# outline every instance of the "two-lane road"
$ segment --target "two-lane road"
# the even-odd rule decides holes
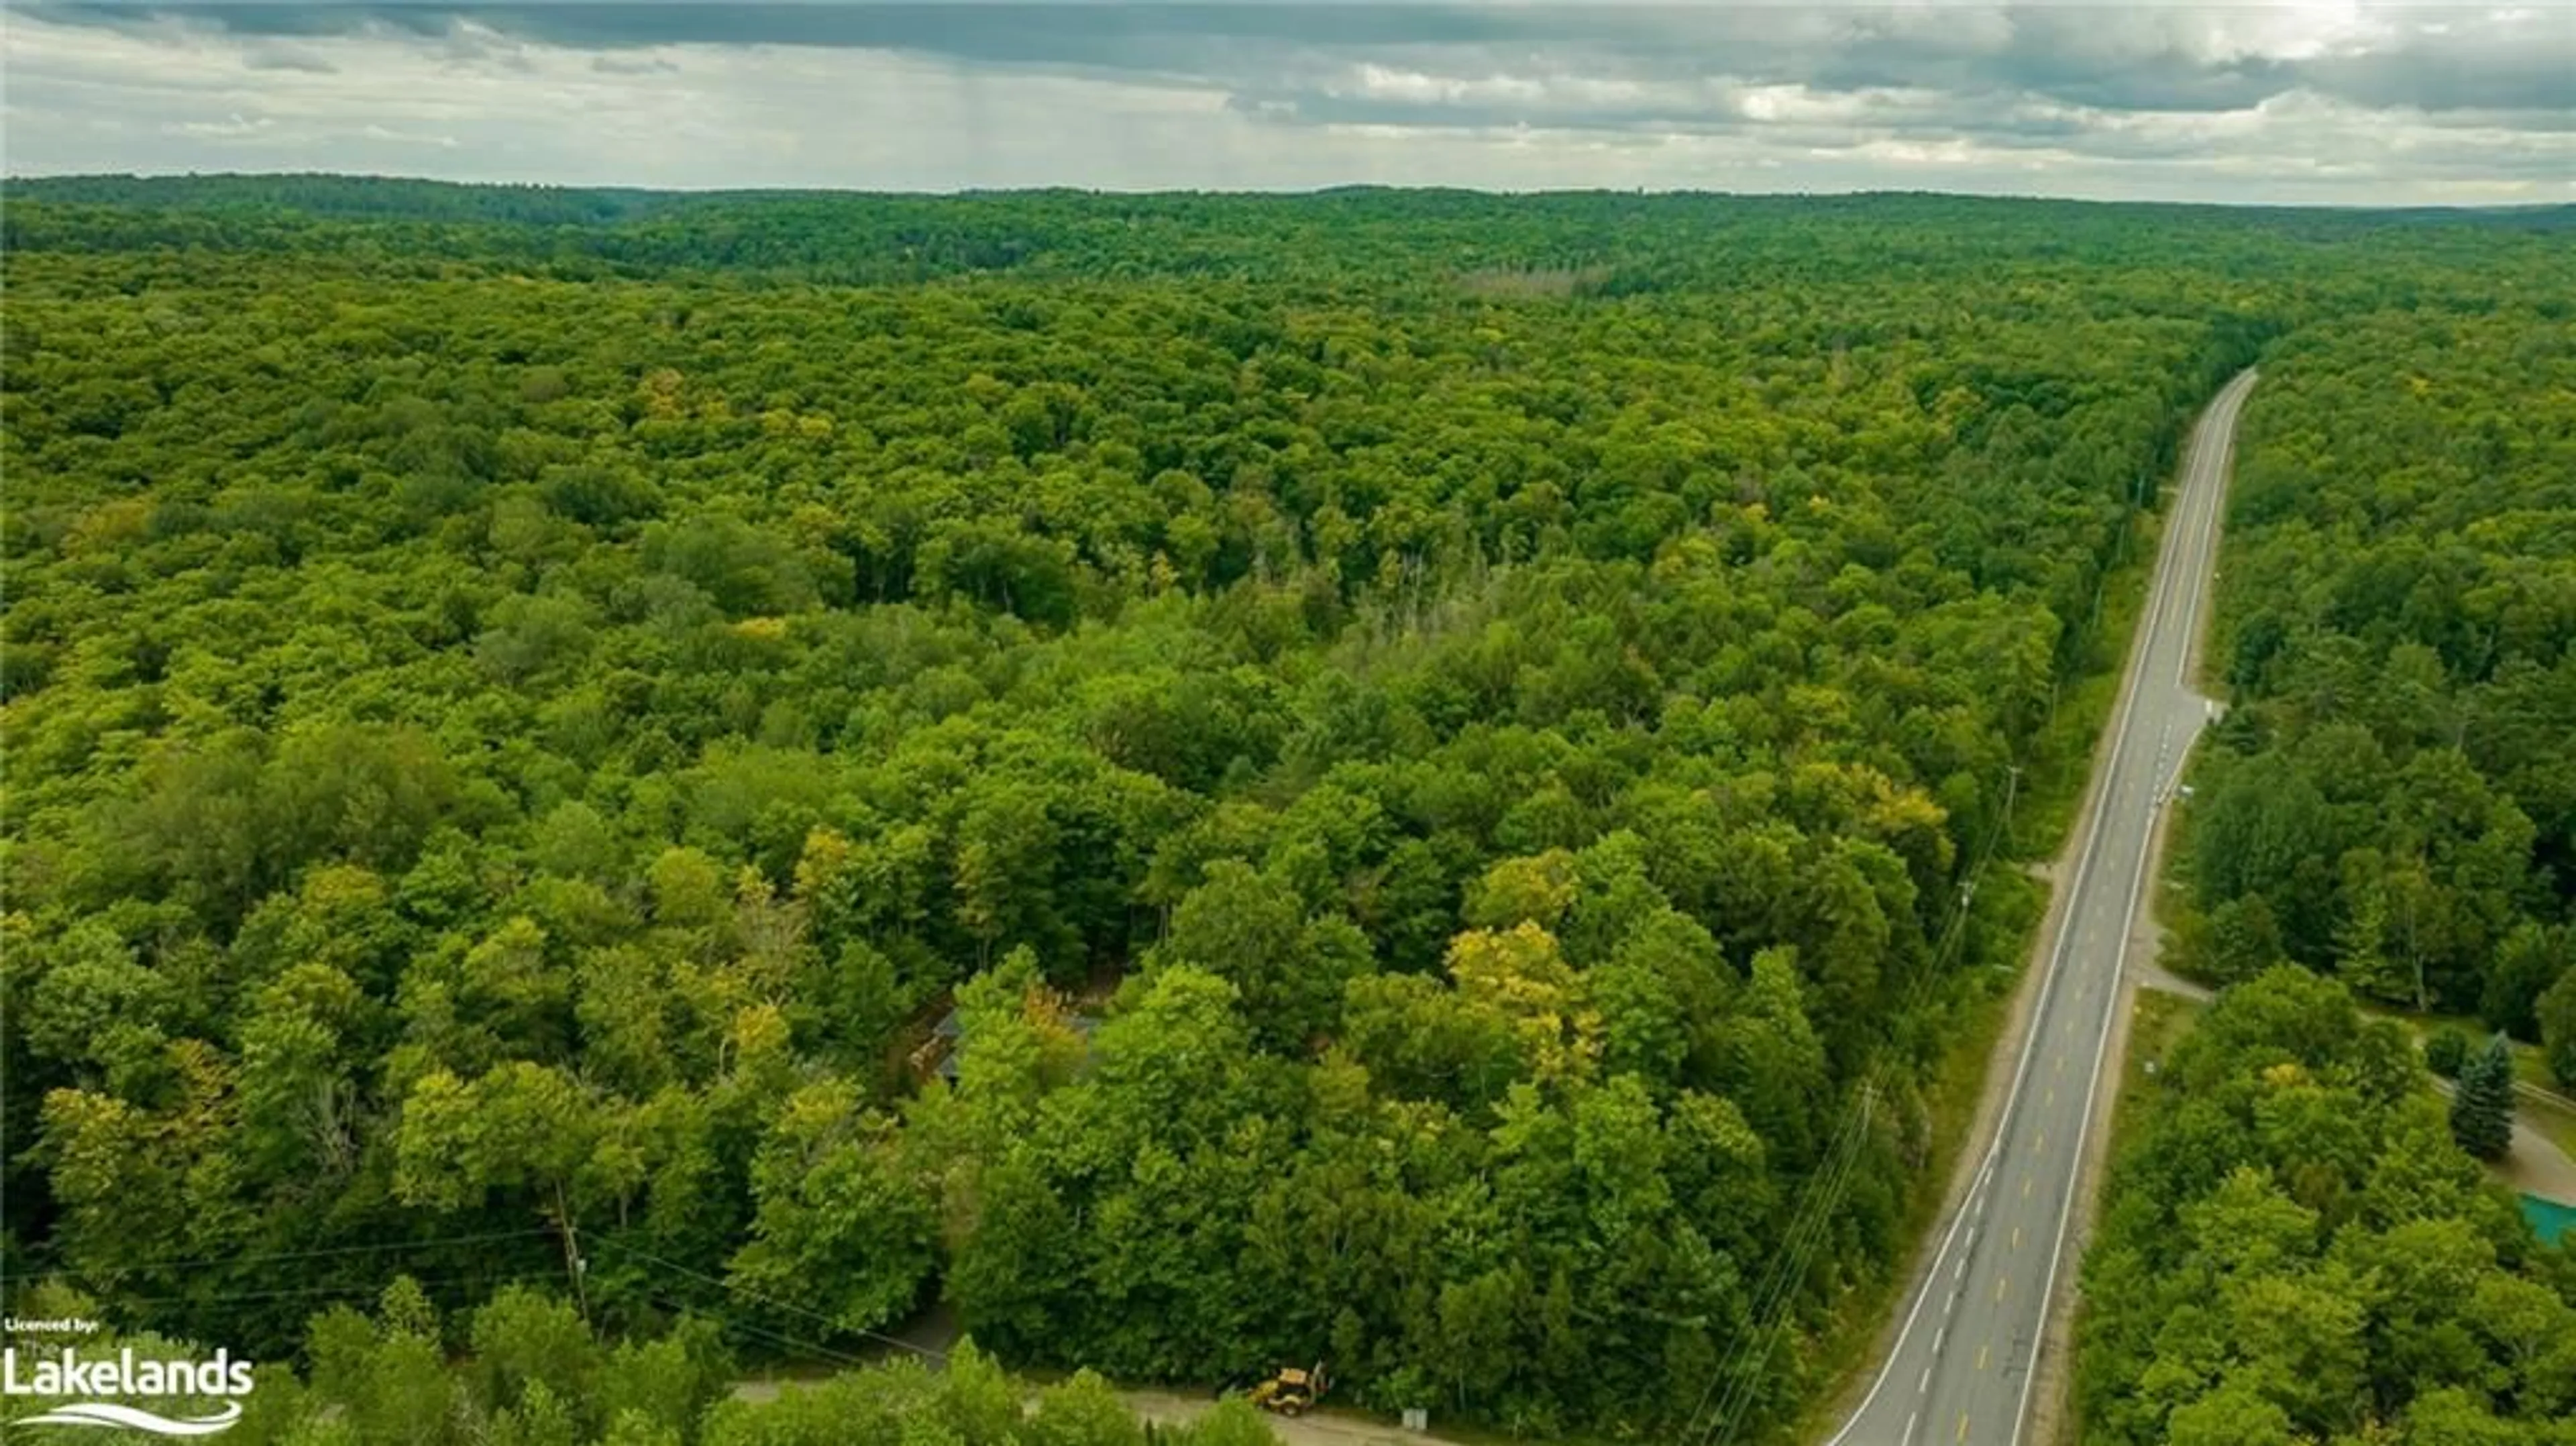
[[[2045,970],[1995,1133],[1871,1391],[1831,1446],[2019,1446],[2053,1291],[2067,1270],[2067,1238],[2126,954],[2143,894],[2157,819],[2185,755],[2213,709],[2187,686],[2186,671],[2205,610],[2237,414],[2256,377],[2248,369],[2216,395],[2194,431],[2116,715],[2062,878],[2070,890],[2041,946]]]

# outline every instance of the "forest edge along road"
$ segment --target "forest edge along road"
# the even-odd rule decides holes
[[[1445,1446],[1443,1437],[1328,1408],[1296,1417],[1264,1416],[1264,1423],[1282,1446]],[[1143,1421],[1169,1427],[1191,1423],[1217,1402],[1209,1397],[1148,1388],[1118,1388],[1117,1395]],[[730,1392],[733,1398],[755,1404],[766,1404],[807,1382],[771,1378],[742,1381]],[[1031,1394],[1023,1404],[1033,1409],[1038,1398]]]
[[[1916,1441],[2020,1446],[2030,1416],[2037,1371],[2062,1323],[2054,1309],[2105,1067],[2126,958],[2145,892],[2156,828],[2188,750],[2215,710],[2191,688],[2189,672],[2206,609],[2236,417],[2257,376],[2249,368],[2217,393],[2194,428],[2119,697],[2057,878],[2066,885],[2052,901],[2034,950],[2038,962],[2011,1031],[2016,1062],[2000,1100],[1979,1113],[1983,1151],[1965,1155],[1939,1242],[1919,1268],[1899,1325],[1867,1394],[1830,1441],[1832,1446],[1913,1446]]]

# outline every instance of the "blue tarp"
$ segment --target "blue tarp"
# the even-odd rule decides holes
[[[2523,1210],[2541,1241],[2547,1243],[2557,1241],[2576,1231],[2576,1207],[2557,1203],[2534,1196],[2524,1195],[2521,1200]]]

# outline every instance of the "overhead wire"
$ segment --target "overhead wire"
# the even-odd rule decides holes
[[[1800,1212],[1772,1256],[1772,1265],[1757,1293],[1758,1302],[1747,1316],[1752,1328],[1739,1336],[1724,1365],[1710,1380],[1710,1387],[1724,1385],[1716,1413],[1707,1418],[1711,1437],[1722,1428],[1730,1430],[1755,1391],[1754,1379],[1777,1337],[1777,1325],[1794,1302],[1796,1288],[1804,1279],[1807,1257],[1829,1234],[1834,1211],[1860,1157],[1865,1131],[1854,1129],[1837,1134],[1834,1153],[1813,1173]],[[1693,1421],[1680,1439],[1688,1442],[1698,1433],[1701,1411],[1695,1409]],[[1869,1112],[1863,1108],[1854,1116],[1865,1124]],[[1712,1391],[1703,1389],[1702,1403]]]
[[[219,1266],[252,1266],[307,1260],[372,1255],[556,1236],[554,1227],[525,1228],[256,1254],[203,1257],[169,1257],[111,1265],[70,1265],[13,1273],[1,1284],[70,1278],[100,1284],[135,1272]],[[604,1249],[743,1299],[933,1360],[944,1360],[946,1353],[873,1330],[849,1327],[826,1316],[674,1262],[609,1237],[593,1237],[584,1243],[592,1249]],[[124,1298],[124,1303],[142,1306],[374,1295],[385,1287],[380,1283],[306,1286],[257,1291],[221,1291]],[[728,1319],[730,1326],[778,1344],[848,1364],[865,1364],[865,1359],[809,1341]],[[415,1280],[423,1286],[456,1284],[487,1277],[477,1271]]]
[[[692,1279],[725,1292],[730,1296],[738,1296],[786,1313],[814,1321],[835,1331],[859,1336],[931,1359],[944,1360],[947,1353],[875,1331],[850,1326],[814,1311],[772,1298],[735,1282],[724,1280],[667,1260],[610,1238],[603,1238],[591,1244]]]
[[[386,1283],[376,1283],[302,1287],[250,1292],[216,1292],[149,1297],[118,1298],[121,1305],[180,1305],[230,1303],[280,1299],[380,1295],[386,1288]],[[490,1279],[486,1274],[470,1272],[422,1279],[413,1276],[414,1283],[424,1288],[457,1284]]]
[[[853,1367],[864,1367],[870,1364],[866,1359],[790,1335],[740,1321],[728,1315],[721,1319],[724,1327],[765,1341],[773,1345],[827,1359]],[[707,1314],[706,1308],[647,1291],[646,1298],[662,1308],[680,1314]]]
[[[1831,1218],[1856,1168],[1873,1107],[1875,1086],[1889,1068],[1882,1053],[1828,1145],[1824,1163],[1810,1173],[1788,1233],[1750,1297],[1752,1330],[1738,1336],[1728,1357],[1706,1382],[1681,1439],[1687,1443],[1698,1436],[1704,1415],[1711,1438],[1727,1440],[1753,1393],[1752,1380],[1776,1344],[1778,1319],[1793,1301],[1810,1253],[1828,1234]],[[160,1259],[105,1266],[69,1266],[12,1274],[10,1281],[46,1280],[68,1276],[94,1280],[143,1270],[252,1265],[526,1239],[557,1234],[551,1226],[247,1255]],[[876,1331],[856,1327],[602,1236],[590,1244],[781,1312],[929,1359],[944,1360],[946,1353]],[[1919,1006],[1962,937],[1971,900],[2007,829],[2021,765],[2011,764],[2006,799],[1933,954],[1908,991],[1907,1007]],[[381,1286],[338,1286],[137,1298],[139,1304],[287,1299],[375,1293]],[[856,1366],[864,1360],[802,1338],[728,1319],[729,1326],[766,1340]],[[468,1275],[442,1277],[422,1284],[450,1284],[481,1277]],[[1712,1417],[1706,1407],[1722,1382],[1726,1388]],[[691,1308],[656,1296],[666,1308]]]
[[[425,1250],[448,1245],[474,1244],[558,1234],[552,1227],[530,1227],[522,1229],[441,1237],[424,1240],[404,1240],[251,1255],[239,1254],[192,1258],[171,1258],[119,1263],[112,1266],[62,1266],[42,1270],[11,1272],[0,1283],[58,1278],[64,1276],[101,1277],[148,1270],[248,1265],[405,1250]]]
[[[1828,1163],[1810,1172],[1800,1204],[1756,1296],[1760,1303],[1750,1319],[1752,1329],[1738,1336],[1724,1361],[1705,1385],[1680,1440],[1687,1444],[1699,1438],[1708,1400],[1724,1382],[1718,1412],[1705,1420],[1709,1440],[1729,1441],[1751,1401],[1751,1377],[1768,1358],[1806,1268],[1806,1256],[1823,1237],[1821,1223],[1829,1219],[1849,1181],[1873,1107],[1875,1088],[1893,1069],[1883,1050],[1871,1067],[1827,1150]],[[2008,763],[2005,801],[1950,913],[1950,920],[1932,956],[1908,990],[1898,1015],[1908,1014],[1923,1004],[1961,938],[1977,884],[1982,881],[2008,829],[2022,766],[2017,759]],[[1742,1370],[1750,1356],[1753,1372]]]

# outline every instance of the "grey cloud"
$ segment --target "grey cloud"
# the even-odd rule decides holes
[[[270,44],[253,48],[246,56],[246,63],[255,69],[313,74],[335,74],[337,69],[329,61],[302,48],[279,44]]]
[[[971,61],[1157,69],[1160,59],[1203,59],[1238,43],[1290,42],[1338,46],[1470,43],[1508,33],[1498,17],[1469,7],[1324,3],[1319,5],[1126,3],[1122,0],[1056,0],[1052,3],[873,3],[773,3],[639,4],[616,0],[559,0],[550,4],[207,3],[203,0],[47,0],[27,8],[59,17],[115,24],[156,15],[185,15],[245,35],[345,35],[379,27],[432,35],[464,23],[574,48],[628,48],[678,44],[748,44],[901,50]]]
[[[654,57],[635,58],[614,54],[599,54],[590,59],[590,68],[599,74],[640,76],[675,74],[679,68],[670,61]]]
[[[2427,36],[2407,49],[2324,58],[2304,64],[2301,71],[2319,90],[2371,106],[2407,106],[2430,111],[2472,109],[2576,112],[2576,11],[2556,7],[2494,32],[2472,38],[2453,34]]]
[[[1875,36],[1818,61],[1813,84],[1830,89],[1915,85],[1973,93],[2033,93],[2063,102],[2107,109],[2201,112],[2242,109],[2297,87],[2302,79],[2293,66],[2258,56],[2206,61],[2181,50],[2170,36],[2123,27],[2118,19],[2080,10],[2008,11],[2004,33],[1986,46],[1935,49],[1919,39]]]
[[[1545,164],[1581,178],[1581,147],[1611,147],[1634,159],[1662,140],[1717,167],[1817,169],[1819,157],[1870,157],[1953,146],[2037,177],[2081,166],[2130,167],[2168,193],[2191,193],[2194,173],[2252,187],[2266,164],[2284,175],[2343,175],[2356,165],[2446,182],[2453,176],[2567,189],[2576,124],[2576,21],[2565,12],[2363,5],[2357,13],[2092,3],[1769,7],[1331,3],[667,3],[211,3],[207,0],[0,0],[12,13],[116,43],[174,63],[122,82],[94,61],[83,91],[46,89],[42,74],[10,76],[24,96],[81,106],[104,84],[151,85],[182,110],[176,133],[212,149],[277,98],[177,58],[227,49],[252,71],[349,70],[327,98],[299,98],[261,138],[311,134],[400,54],[419,103],[449,106],[423,135],[534,168],[541,144],[510,121],[469,115],[449,87],[474,79],[473,105],[519,111],[530,91],[493,87],[496,77],[544,75],[567,94],[612,96],[649,133],[657,113],[705,116],[708,172],[729,183],[738,170],[712,159],[760,130],[764,177],[845,183],[832,167],[851,76],[894,91],[869,124],[900,140],[909,184],[980,184],[1191,176],[1211,157],[1184,116],[1223,117],[1231,151],[1218,175],[1237,185],[1402,179],[1433,153],[1489,156],[1497,174],[1539,164],[1532,136],[1558,148]],[[353,111],[337,133],[391,146],[409,135],[365,135]],[[1920,184],[1978,174],[1924,161]],[[1869,160],[1869,176],[1903,180],[1905,162]],[[567,144],[611,142],[576,129]]]
[[[1258,100],[1300,99],[1292,78],[1368,57],[1403,56],[1456,76],[1499,70],[1660,80],[1705,73],[1842,92],[1899,87],[1941,89],[1971,96],[2033,95],[2103,110],[2236,111],[2300,88],[2363,105],[2447,109],[2576,109],[2576,21],[2554,8],[2509,21],[2469,9],[2372,7],[2361,12],[2388,24],[2364,49],[2302,57],[2195,53],[2216,23],[2266,12],[2250,6],[2154,10],[2118,4],[1772,8],[1594,5],[1175,3],[1063,0],[1047,3],[834,3],[640,4],[614,0],[560,0],[547,4],[228,3],[80,0],[42,5],[38,12],[110,23],[157,15],[185,15],[249,36],[343,35],[372,29],[450,38],[462,27],[560,46],[607,51],[673,44],[746,44],[891,50],[968,63],[1195,81]],[[1624,129],[1633,119],[1614,110],[1596,118],[1602,129]],[[1298,104],[1296,114],[1323,114],[1335,106]]]

